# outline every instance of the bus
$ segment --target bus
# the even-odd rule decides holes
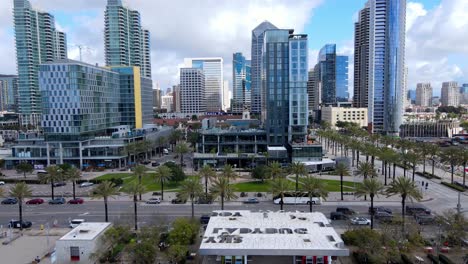
[[[285,193],[283,199],[283,204],[310,204],[310,199],[307,193]],[[322,201],[321,197],[312,197],[312,204],[317,205],[318,205],[322,203]],[[281,198],[280,196],[275,196],[273,199],[274,204],[280,204]]]

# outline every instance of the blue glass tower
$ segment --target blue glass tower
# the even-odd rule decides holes
[[[242,113],[245,108],[250,110],[251,102],[251,64],[250,60],[246,60],[242,53],[238,52],[233,54],[233,99],[231,109],[233,113]]]
[[[323,105],[333,105],[339,102],[347,102],[349,97],[348,92],[348,56],[337,56],[336,51],[336,44],[326,44],[320,51],[318,56],[319,72],[317,73],[319,77],[317,81],[321,84],[321,101]]]

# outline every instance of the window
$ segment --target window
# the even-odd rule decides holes
[[[70,247],[70,260],[73,261],[80,261],[80,252],[79,247]]]

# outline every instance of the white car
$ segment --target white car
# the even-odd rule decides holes
[[[362,217],[356,217],[351,219],[351,223],[354,225],[370,225],[371,221],[369,219]]]
[[[145,202],[148,204],[160,204],[161,202],[160,198],[158,197],[154,198],[151,198]]]
[[[92,186],[95,184],[91,182],[84,182],[80,184],[80,186],[81,188],[86,187]]]
[[[5,185],[5,182],[4,181],[0,181],[0,185]]]

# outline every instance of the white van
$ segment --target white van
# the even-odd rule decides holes
[[[163,150],[163,154],[165,155],[169,155],[169,150],[165,148]]]
[[[80,225],[80,224],[85,222],[85,220],[83,219],[74,219],[70,221],[70,225],[69,226],[70,228],[74,228]]]

